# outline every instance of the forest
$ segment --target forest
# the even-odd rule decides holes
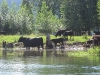
[[[88,32],[95,30],[99,30],[100,26],[100,0],[22,0],[22,1],[19,8],[14,1],[13,3],[12,1],[12,6],[8,5],[7,0],[2,0],[2,2],[0,4],[0,31],[5,31],[7,35],[8,34],[13,34],[11,35],[20,34],[37,34],[39,33],[44,34],[48,33],[53,34],[58,30],[64,29],[71,30],[76,31],[74,32],[86,31],[90,31]]]

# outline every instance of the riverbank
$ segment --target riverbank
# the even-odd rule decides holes
[[[84,51],[82,45],[81,47],[77,46],[79,47],[75,46],[73,47],[75,48],[72,48],[73,46],[70,47],[66,47],[66,50],[70,50],[67,52],[68,56],[75,56],[75,57],[88,55],[89,54],[94,54],[94,52],[96,52],[95,55],[97,53],[98,55],[99,51],[95,51],[100,49],[98,47],[96,50],[92,48],[91,48],[86,51]],[[2,35],[0,36],[1,40],[0,38],[0,45],[2,49],[2,41],[5,40],[8,42],[17,42],[19,38],[21,35]],[[84,36],[74,36],[74,40],[72,41],[68,40],[70,41],[66,41],[67,44],[69,44],[72,43],[70,44],[77,42],[86,42],[87,40],[92,38],[92,36],[87,36],[87,38],[84,38]],[[39,37],[39,36],[33,35],[23,35],[26,37],[30,37],[31,38],[35,37]],[[45,37],[44,35],[40,37],[43,37],[43,41],[45,45],[46,40],[46,36]],[[53,36],[55,35],[50,35],[50,36],[51,39],[56,38],[60,38],[58,37]],[[12,53],[8,53],[9,57],[11,54],[11,56],[15,55]],[[0,56],[2,56],[2,52],[0,52],[1,53]],[[82,50],[81,50],[78,48],[82,48]],[[72,49],[72,53],[71,50],[68,49]],[[77,50],[74,49],[79,49]],[[73,51],[74,51],[74,52],[73,53]]]
[[[3,40],[6,40],[8,42],[17,42],[20,36],[21,36],[23,35],[0,35],[0,42],[1,44]],[[93,37],[91,36],[87,36],[87,38],[84,38],[84,36],[74,36],[74,40],[72,41],[68,41],[69,43],[78,42],[87,42],[85,41],[89,39]],[[45,44],[46,38],[46,36],[44,35],[39,36],[35,35],[24,35],[22,36],[33,38],[36,37],[43,37],[43,41]],[[55,35],[50,35],[50,37],[51,39],[56,38],[60,38],[58,37],[53,36]]]
[[[6,50],[6,57],[13,57],[11,56],[16,57],[21,57],[25,56],[23,57],[30,56],[53,56],[51,55],[56,56],[62,56],[75,57],[82,57],[95,56],[100,56],[100,48],[99,47],[95,47],[93,48],[83,49],[79,50],[81,49],[77,50],[79,49],[75,50],[74,47],[72,50],[68,49],[67,50],[65,49],[42,49],[38,51],[37,49],[26,50],[26,48],[13,48],[13,50],[11,49],[7,50],[9,49]],[[0,57],[1,57],[5,56],[4,54],[3,56],[3,49],[0,49]]]

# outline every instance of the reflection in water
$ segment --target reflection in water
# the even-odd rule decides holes
[[[100,74],[100,60],[99,60],[100,58],[98,57],[89,57],[91,56],[85,57],[77,57],[79,58],[65,56],[62,52],[61,56],[59,55],[55,55],[55,51],[52,52],[51,50],[51,53],[49,52],[48,51],[46,52],[47,51],[43,52],[44,53],[43,56],[40,56],[36,55],[38,56],[24,57],[6,57],[6,59],[1,57],[0,64],[0,75],[48,75],[46,74],[52,75],[50,74],[57,75],[67,75],[65,74],[70,75],[88,75],[93,74],[91,75],[96,75]],[[60,52],[56,53],[56,54],[60,54],[58,53]],[[48,55],[46,53],[48,52]]]

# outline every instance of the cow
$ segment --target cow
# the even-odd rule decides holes
[[[0,35],[6,35],[6,32],[4,31],[0,31]]]
[[[48,42],[45,42],[49,44],[46,44],[46,48],[49,49],[53,49],[53,45],[52,41],[46,41]]]
[[[61,46],[64,46],[64,39],[62,38],[57,38],[49,40],[55,44],[55,48],[57,45],[58,42]]]
[[[57,31],[57,32],[55,36],[58,37],[56,36],[60,36],[67,30],[61,30]]]
[[[89,45],[93,44],[95,46],[99,46],[100,44],[100,35],[94,35],[92,38],[92,39],[87,40],[86,44],[90,44]]]
[[[3,48],[13,48],[14,47],[13,42],[11,42],[7,43],[7,42],[3,40],[2,45]]]
[[[100,35],[95,35],[91,38],[94,40],[94,45],[95,45],[99,46],[100,44]]]
[[[86,35],[86,31],[81,31],[81,35]]]
[[[14,48],[13,42],[6,43],[8,42],[4,41],[3,40],[2,45],[3,49],[6,50],[11,53],[13,52],[13,48]]]
[[[72,35],[74,39],[74,34],[72,30],[69,31],[65,30],[59,30],[56,34],[55,36],[58,37],[56,36],[61,36],[62,35],[63,37],[67,36],[67,40],[69,35],[71,40]]]
[[[12,53],[13,52],[13,48],[14,48],[13,42],[8,43],[6,45],[6,49],[7,47],[8,52]]]
[[[90,45],[98,46],[99,44],[98,40],[96,39],[91,39],[87,41],[87,44]]]
[[[23,37],[23,36],[19,38],[18,42],[23,42],[24,47],[28,48],[33,47],[37,47],[39,51],[40,45],[43,49],[43,38],[41,37],[35,38],[31,38]]]
[[[100,35],[100,31],[94,31],[95,35]]]
[[[63,34],[64,38],[66,35],[68,39],[68,36],[70,36],[70,41],[71,39],[72,35],[74,40],[74,34],[72,30],[69,31],[65,31]]]
[[[93,44],[93,39],[90,39],[86,41],[86,44]]]

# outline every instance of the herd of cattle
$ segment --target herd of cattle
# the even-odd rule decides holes
[[[43,38],[41,37],[36,38],[32,38],[24,37],[23,36],[19,38],[18,41],[19,42],[23,42],[24,47],[25,47],[29,49],[31,47],[37,47],[39,51],[40,47],[44,49],[44,47]],[[64,43],[64,38],[62,37],[60,38],[50,39],[49,43],[47,42],[48,40],[45,41],[49,44],[46,44],[46,48],[52,49],[54,44],[55,48],[59,42],[59,45],[64,48],[65,44]],[[89,45],[94,44],[92,45],[99,46],[100,44],[100,32],[98,31],[94,31],[95,35],[90,39],[86,41],[88,42],[84,42]],[[71,40],[73,36],[73,40],[74,38],[74,34],[72,30],[68,31],[64,30],[60,30],[55,34],[56,38],[58,36],[63,36],[68,38],[69,35]],[[5,43],[4,45],[5,42],[3,42],[3,47],[5,47]],[[13,44],[10,43],[10,44],[13,48]]]
[[[42,37],[35,38],[31,38],[23,37],[23,36],[19,38],[18,42],[23,42],[24,46],[25,47],[29,48],[30,47],[37,47],[38,49],[38,51],[41,46],[44,50],[44,46],[43,39]],[[59,42],[59,45],[62,47],[64,47],[64,38],[62,37],[61,38],[49,39],[50,40],[46,39],[46,48],[51,49],[55,46],[56,47]],[[73,35],[74,37],[73,31],[72,30],[68,31],[64,30],[59,30],[56,34],[55,36],[57,36],[55,37],[59,36],[63,35],[61,36],[66,36],[68,38],[67,36],[70,36],[70,40]]]

